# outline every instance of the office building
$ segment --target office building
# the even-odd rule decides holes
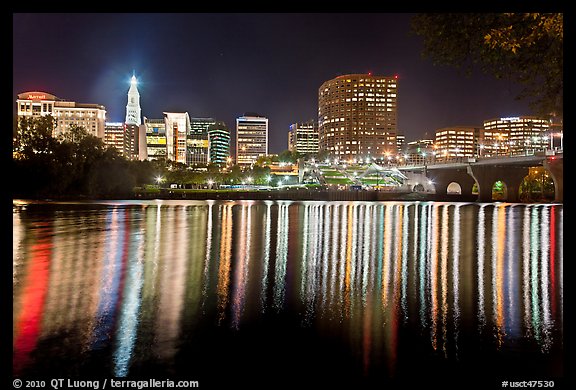
[[[164,119],[150,119],[144,116],[144,124],[146,132],[146,140],[147,158],[151,160],[166,159],[167,155],[166,124]]]
[[[187,136],[187,154],[186,158],[188,166],[206,165],[209,161],[209,151],[208,128],[217,122],[212,118],[194,118],[190,118],[190,130]]]
[[[208,136],[209,162],[223,166],[227,164],[230,156],[230,134],[224,122],[217,122],[209,126],[208,131]]]
[[[301,154],[317,154],[319,150],[318,139],[318,129],[317,125],[313,120],[305,123],[295,123],[291,125],[288,134],[288,149],[291,151],[295,151]]]
[[[170,161],[185,164],[187,163],[187,136],[190,131],[190,119],[187,112],[182,113],[164,112],[164,116],[166,140],[166,159]]]
[[[443,161],[449,160],[461,157],[473,157],[477,156],[478,150],[478,141],[480,134],[480,127],[468,126],[453,126],[436,130],[435,137],[435,154],[436,160]]]
[[[263,156],[268,154],[268,118],[252,113],[248,113],[236,119],[236,163],[243,167],[248,167],[255,163],[259,156]]]
[[[487,157],[503,155],[531,155],[538,151],[544,151],[550,142],[548,132],[550,124],[549,120],[541,117],[533,116],[521,116],[517,117],[507,117],[490,119],[484,121],[483,131],[479,140],[480,156]]]
[[[397,77],[378,76],[369,74],[348,74],[339,76],[322,84],[318,92],[318,108],[319,150],[328,152],[330,156],[341,158],[382,158],[388,153],[396,154],[398,83]]]

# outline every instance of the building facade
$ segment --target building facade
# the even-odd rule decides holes
[[[478,141],[481,131],[480,127],[468,126],[454,126],[438,129],[435,133],[435,140],[434,144],[435,148],[435,156],[437,161],[445,161],[461,157],[475,157],[478,153]]]
[[[480,156],[485,157],[489,157],[503,155],[530,155],[546,149],[550,142],[548,132],[550,125],[550,121],[544,118],[535,116],[521,116],[515,117],[494,118],[484,121],[483,131],[479,140]]]
[[[182,113],[164,112],[164,116],[166,140],[166,159],[175,162],[186,164],[187,162],[187,136],[191,128],[189,116],[187,112]]]
[[[316,154],[319,152],[318,135],[318,126],[313,120],[305,123],[295,123],[291,125],[288,134],[288,149],[291,151],[295,151],[301,154]]]
[[[366,74],[350,74],[339,76],[322,84],[318,92],[318,110],[319,150],[328,152],[330,156],[341,158],[382,158],[387,153],[395,154],[397,150],[396,138],[397,124],[398,81],[397,76],[390,77]]]
[[[217,122],[212,118],[194,118],[190,118],[190,130],[187,136],[187,163],[189,166],[202,165],[208,164],[209,160],[209,151],[208,128]]]
[[[73,125],[84,127],[91,135],[104,139],[105,131],[106,110],[103,105],[95,104],[84,104],[60,99],[53,95],[45,92],[35,91],[18,94],[17,102],[17,113],[18,117],[37,117],[51,115],[56,121],[53,136],[57,138],[68,130]]]
[[[146,134],[146,140],[147,158],[152,160],[165,159],[167,158],[167,149],[166,126],[164,119],[150,119],[144,116],[144,123]]]
[[[259,156],[263,156],[268,154],[268,118],[255,114],[244,114],[246,115],[236,118],[236,163],[243,167],[248,167],[255,163]]]
[[[105,122],[105,131],[104,142],[107,146],[116,148],[120,154],[124,155],[125,142],[126,134],[126,125],[121,122]]]
[[[230,156],[230,134],[224,122],[217,122],[214,124],[209,126],[208,131],[209,162],[223,166],[227,164]]]

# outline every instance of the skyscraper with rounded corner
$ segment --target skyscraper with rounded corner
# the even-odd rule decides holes
[[[369,74],[346,74],[324,82],[318,90],[318,112],[319,146],[320,152],[327,152],[330,156],[343,159],[362,158],[382,158],[387,153],[396,153],[398,76],[381,76]]]

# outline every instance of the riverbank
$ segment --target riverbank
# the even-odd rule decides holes
[[[306,201],[475,201],[477,196],[468,197],[459,195],[449,195],[442,197],[432,193],[407,193],[383,191],[360,191],[326,190],[288,189],[284,190],[256,190],[252,191],[248,190],[238,191],[198,191],[164,190],[153,193],[139,193],[135,194],[135,199],[179,199],[202,200],[283,200]]]

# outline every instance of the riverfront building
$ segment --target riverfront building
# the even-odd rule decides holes
[[[166,128],[164,119],[150,119],[144,116],[144,123],[146,134],[146,140],[147,158],[151,160],[165,159],[167,155]]]
[[[301,154],[317,154],[319,150],[318,137],[318,126],[313,120],[305,123],[295,123],[291,125],[288,134],[288,149],[291,151],[295,151]]]
[[[444,161],[462,157],[475,157],[478,152],[478,140],[480,135],[481,129],[480,127],[468,126],[453,126],[436,130],[434,146],[435,146],[435,156],[437,161]]]
[[[533,154],[537,151],[545,150],[549,143],[549,137],[547,133],[550,125],[550,121],[544,118],[535,116],[521,116],[517,117],[510,117],[489,119],[484,121],[483,131],[479,140],[480,156],[485,157],[504,155],[529,155]]]
[[[259,156],[263,156],[268,154],[268,118],[255,114],[248,114],[248,113],[236,119],[236,152],[237,158],[236,163],[243,167],[248,167],[255,163]]]
[[[186,164],[187,162],[187,136],[191,129],[190,118],[187,112],[182,113],[164,112],[165,131],[166,139],[166,159],[175,162]]]
[[[187,136],[186,143],[186,160],[188,166],[205,165],[209,163],[209,151],[208,128],[217,122],[212,118],[194,118],[194,117],[190,119],[190,130]]]
[[[224,122],[217,122],[209,126],[208,131],[208,145],[209,153],[208,151],[209,162],[223,166],[227,164],[230,156],[230,134]]]
[[[341,158],[383,158],[387,153],[396,154],[398,82],[397,76],[390,77],[367,74],[348,74],[339,76],[322,84],[318,92],[318,110],[319,150],[328,152],[331,156]]]
[[[17,104],[17,112],[18,118],[25,117],[37,117],[51,115],[56,121],[53,136],[57,138],[68,130],[73,125],[84,127],[91,135],[104,139],[105,131],[106,108],[103,105],[78,103],[61,99],[49,93],[37,91],[18,93]]]

